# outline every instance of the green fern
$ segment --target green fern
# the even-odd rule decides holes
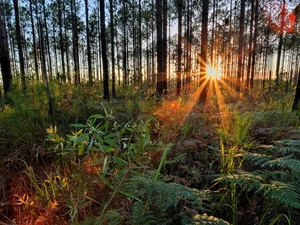
[[[194,202],[201,210],[202,208],[201,199],[205,198],[205,193],[200,191],[196,189],[192,189],[182,185],[174,183],[155,182],[149,181],[144,184],[147,192],[149,196],[155,195],[158,196],[161,201],[161,207],[165,210],[173,206],[173,207],[177,206],[179,200],[182,199],[190,200]]]
[[[139,202],[135,202],[133,205],[130,220],[130,224],[135,225],[148,225],[157,224],[157,222],[154,214],[151,210],[147,209],[145,209],[143,203]]]

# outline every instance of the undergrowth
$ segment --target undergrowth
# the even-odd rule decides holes
[[[0,206],[1,218],[13,218],[10,223],[24,221],[33,224],[205,224],[241,224],[250,225],[296,224],[300,221],[299,164],[300,148],[299,113],[290,111],[291,103],[291,95],[286,94],[282,95],[274,89],[256,90],[249,91],[247,99],[224,93],[227,111],[223,112],[216,107],[217,99],[212,99],[210,108],[206,109],[193,101],[194,106],[188,102],[191,96],[166,97],[157,103],[152,89],[146,89],[131,87],[121,87],[117,89],[118,98],[106,102],[101,100],[102,92],[101,85],[97,82],[93,88],[82,85],[75,87],[64,84],[50,84],[52,102],[53,106],[54,125],[50,117],[49,107],[44,84],[32,83],[25,93],[16,88],[9,96],[12,104],[1,107],[0,121],[1,179],[10,187],[4,192],[13,194],[4,197],[1,203],[9,202],[10,210]],[[6,189],[2,184],[0,191]]]

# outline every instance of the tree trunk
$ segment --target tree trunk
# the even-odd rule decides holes
[[[101,37],[102,51],[103,69],[103,80],[104,98],[105,100],[109,100],[109,79],[108,68],[107,49],[106,37],[105,20],[105,9],[104,4],[105,0],[100,0],[100,12],[101,30]]]
[[[177,91],[176,93],[178,97],[181,93],[181,70],[182,52],[182,10],[183,4],[182,0],[178,0],[178,6],[177,4],[178,10],[178,35],[177,52],[178,57],[177,64]]]
[[[252,60],[251,62],[252,53],[253,49],[252,50],[253,42],[253,32],[254,16],[254,1],[255,0],[251,1],[251,10],[250,27],[250,31],[249,44],[248,61],[247,68],[246,83],[245,87],[247,91],[250,83],[250,76],[251,64]]]
[[[127,52],[126,34],[126,22],[127,18],[126,11],[126,1],[128,0],[123,0],[123,81],[126,86],[127,84]]]
[[[63,73],[62,76],[62,80],[65,84],[66,80],[65,63],[64,56],[64,43],[63,39],[62,22],[62,4],[63,4],[61,0],[58,0],[58,13],[59,37],[60,48],[61,58],[61,65]]]
[[[237,80],[236,89],[237,93],[240,93],[241,85],[242,70],[243,52],[244,34],[244,30],[245,12],[245,0],[241,0],[240,20],[239,31],[239,36],[238,53],[238,63]]]
[[[278,52],[277,56],[276,71],[276,88],[278,88],[279,84],[280,67],[281,59],[281,55],[283,43],[283,39],[284,21],[285,13],[286,15],[285,8],[285,0],[283,0],[281,15],[281,19],[279,35]]]
[[[254,85],[254,78],[255,70],[256,54],[257,44],[258,28],[258,24],[259,10],[258,12],[259,5],[258,0],[256,0],[255,3],[255,16],[254,35],[253,40],[254,44],[252,54],[252,64],[251,73],[250,84],[250,88],[253,89]]]
[[[24,59],[22,41],[22,35],[20,25],[19,9],[18,4],[18,0],[13,0],[14,6],[15,17],[16,23],[16,31],[18,47],[19,60],[20,68],[21,81],[22,89],[25,90],[26,90],[25,72]]]
[[[91,51],[90,42],[90,38],[89,23],[89,19],[88,4],[88,0],[85,0],[85,4],[86,20],[86,34],[87,50],[88,69],[88,77],[89,83],[92,87],[93,83],[92,68],[92,66]]]
[[[4,96],[7,102],[8,100],[7,95],[12,89],[12,80],[11,65],[10,61],[8,43],[6,27],[5,20],[4,11],[2,7],[0,7],[0,60],[1,68],[2,78],[4,89]]]
[[[71,3],[72,24],[72,35],[73,53],[74,67],[75,85],[79,85],[80,83],[80,79],[79,60],[79,55],[78,30],[77,31],[78,26],[77,17],[76,0],[72,0]]]
[[[138,5],[139,11],[138,21],[139,25],[139,35],[138,39],[139,45],[139,85],[141,86],[143,81],[142,66],[142,17],[141,0],[139,0],[139,7]]]
[[[110,0],[110,17],[111,41],[111,51],[112,69],[112,95],[114,99],[116,97],[115,80],[115,50],[114,31],[114,25],[113,2],[114,4],[113,0]]]
[[[45,0],[42,1],[43,7],[43,12],[44,24],[46,37],[46,41],[44,47],[45,45],[45,49],[47,49],[47,53],[49,61],[48,69],[49,75],[49,77],[51,81],[53,77],[52,70],[52,65],[51,54],[49,40],[49,35],[47,23],[47,18],[46,11]],[[46,56],[46,53],[45,54]]]
[[[163,95],[164,87],[164,61],[164,53],[163,49],[164,45],[163,38],[163,16],[162,18],[163,12],[163,0],[156,0],[156,14],[157,42],[157,78],[156,93],[158,98],[159,98]]]
[[[209,4],[209,0],[203,0],[202,17],[202,24],[201,29],[202,33],[201,40],[201,51],[200,70],[200,80],[202,81],[202,85],[206,85],[205,86],[200,94],[200,98],[199,99],[200,103],[205,104],[207,95],[206,73],[207,55],[208,34],[208,14]]]
[[[167,33],[168,27],[168,7],[167,0],[163,0],[163,94],[166,95],[167,93],[167,57],[168,59],[167,52],[167,41],[168,37]]]
[[[36,43],[35,30],[35,26],[34,22],[33,15],[32,0],[29,1],[30,5],[30,13],[31,25],[32,33],[33,45],[34,61],[36,77],[36,80],[39,81],[39,69],[38,65],[37,50]]]

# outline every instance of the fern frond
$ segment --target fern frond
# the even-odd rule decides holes
[[[162,207],[166,209],[172,206],[176,206],[179,200],[182,199],[190,200],[194,202],[198,205],[198,207],[202,208],[201,199],[205,198],[205,193],[199,190],[195,189],[189,188],[180,184],[172,183],[170,183],[156,182],[149,181],[145,183],[148,194],[150,196],[153,194],[161,196],[161,198],[165,204],[165,205]]]
[[[285,157],[279,158],[275,158],[277,159],[267,161],[261,165],[264,167],[266,166],[271,167],[288,168],[292,170],[299,170],[300,168],[300,161],[292,158],[294,156],[290,155]]]
[[[262,176],[259,174],[250,173],[246,172],[242,172],[244,173],[236,174],[229,174],[225,176],[218,178],[215,180],[216,182],[225,183],[229,183],[235,185],[243,186],[247,186],[248,187],[248,191],[259,188],[261,184],[264,180],[263,176]]]
[[[247,154],[243,154],[244,158],[249,161],[255,164],[256,165],[261,165],[265,163],[266,162],[272,158],[266,155],[254,153],[245,153]]]
[[[300,195],[296,187],[292,185],[285,183],[277,181],[272,181],[268,184],[262,184],[260,188],[256,191],[259,192],[263,192],[265,196],[275,200],[277,204],[282,204],[298,209],[300,208]]]
[[[300,148],[300,140],[277,140],[279,141],[274,141],[274,144],[277,146],[284,146],[295,147]]]
[[[145,209],[143,203],[139,202],[134,202],[133,204],[131,216],[130,220],[130,224],[135,225],[150,225],[157,224],[156,221],[156,219],[153,212],[148,209]]]

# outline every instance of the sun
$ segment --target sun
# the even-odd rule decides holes
[[[215,80],[219,80],[221,77],[221,73],[219,68],[211,67],[212,66],[207,66],[206,70],[207,74],[207,78],[210,79]]]

